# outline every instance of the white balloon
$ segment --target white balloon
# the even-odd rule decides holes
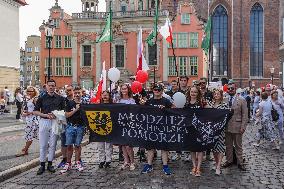
[[[113,67],[114,68],[110,68],[108,71],[108,78],[113,82],[117,82],[120,78],[120,72],[117,68]]]
[[[179,92],[178,92],[174,94],[173,97],[174,103],[177,108],[183,108],[185,106],[186,102],[186,97],[183,93]]]

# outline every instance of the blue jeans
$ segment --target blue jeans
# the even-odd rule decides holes
[[[68,123],[68,125],[67,125],[65,133],[66,133],[66,143],[64,144],[68,145],[72,145],[74,144],[76,146],[80,146],[81,143],[83,138],[84,132],[84,127],[81,125],[76,126]]]

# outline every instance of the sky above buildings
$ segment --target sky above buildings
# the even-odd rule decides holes
[[[49,16],[49,9],[55,4],[55,0],[26,0],[26,1],[29,5],[20,8],[20,46],[23,47],[26,40],[27,36],[32,35],[40,35],[39,28],[43,20],[47,20]],[[63,11],[71,15],[73,13],[78,13],[82,11],[82,9],[81,0],[59,0],[58,2],[60,6],[65,10]],[[99,11],[105,11],[105,0],[99,0]]]

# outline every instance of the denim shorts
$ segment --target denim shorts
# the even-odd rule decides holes
[[[68,124],[65,131],[66,135],[66,143],[64,144],[68,145],[72,145],[74,144],[76,146],[80,146],[81,143],[83,138],[84,132],[84,127],[82,125],[74,126],[72,124]]]

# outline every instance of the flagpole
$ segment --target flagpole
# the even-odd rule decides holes
[[[210,41],[208,53],[207,58],[208,63],[207,61],[208,72],[207,70],[208,74],[208,80],[207,78],[208,85],[209,87],[210,81],[212,81],[211,74],[212,74],[211,71],[211,66],[210,62],[211,58],[210,59],[211,55],[210,53],[211,51],[211,36],[212,34],[210,30]],[[208,19],[210,16],[210,4],[209,0],[207,2],[208,9],[208,13],[207,13],[208,15]]]
[[[109,12],[110,20],[111,21],[110,24],[110,50],[109,48],[110,52],[110,68],[112,68],[112,11],[111,7],[112,5],[112,1],[110,1],[109,4],[109,10],[110,8]],[[112,99],[112,90],[111,88],[112,82],[110,79],[110,96]]]
[[[158,61],[157,56],[157,39],[158,33],[157,29],[158,21],[158,1],[156,0],[155,5],[156,3],[155,16],[155,27],[154,31],[156,31],[155,41],[156,51],[156,62],[158,65],[157,59]],[[156,74],[155,69],[156,71],[156,67],[154,64],[154,84],[155,86],[156,78]]]
[[[180,91],[180,80],[179,75],[178,68],[176,60],[175,50],[173,44],[173,38],[171,41],[171,47],[173,52],[174,60],[175,67],[178,81],[177,80],[179,89]]]

